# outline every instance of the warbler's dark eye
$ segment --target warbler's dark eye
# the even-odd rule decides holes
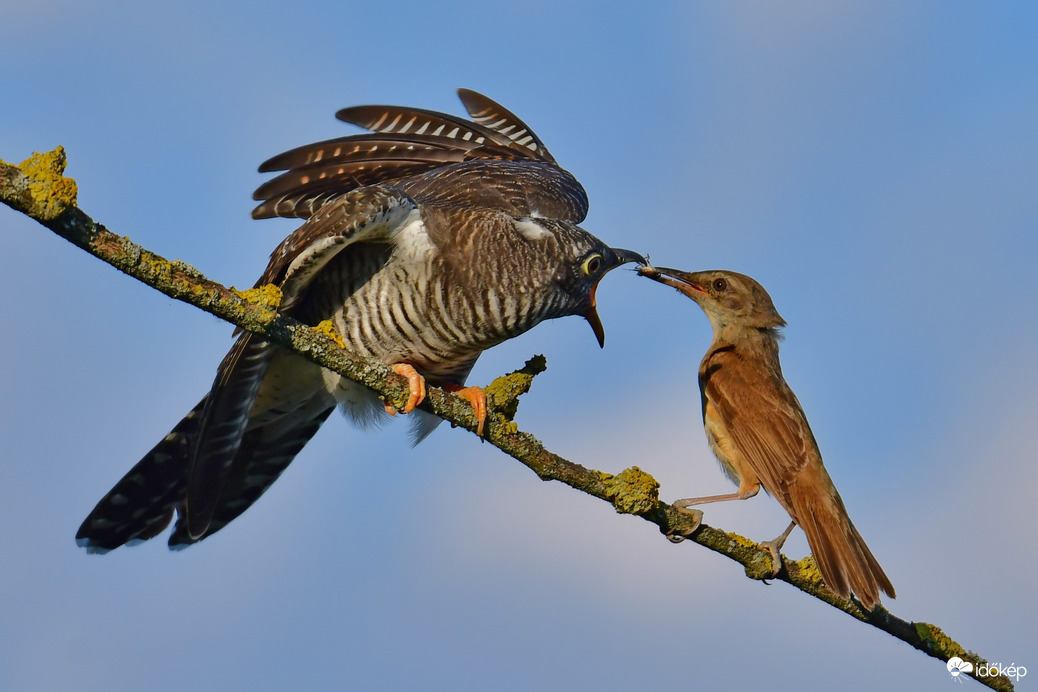
[[[714,291],[719,292],[725,292],[728,288],[728,283],[726,279],[722,278],[716,278],[712,283],[712,287]]]
[[[583,264],[582,268],[585,274],[589,276],[597,273],[601,267],[602,261],[601,255],[595,254],[588,258]]]

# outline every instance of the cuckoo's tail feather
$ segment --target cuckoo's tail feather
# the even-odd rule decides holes
[[[207,401],[205,397],[182,420],[115,485],[95,507],[81,525],[76,536],[77,544],[93,553],[104,553],[125,544],[132,544],[155,537],[167,527],[175,511],[182,505],[185,495],[191,454],[200,415]]]
[[[179,516],[175,528],[169,540],[169,548],[179,550],[217,532],[246,510],[269,488],[318,430],[334,409],[334,405],[319,406],[311,415],[298,417],[295,423],[287,428],[276,424],[260,426],[246,432],[219,494],[216,499],[211,519],[202,537],[193,537],[190,531],[182,511]]]

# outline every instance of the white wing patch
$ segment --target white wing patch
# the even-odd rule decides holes
[[[418,208],[412,208],[408,216],[398,224],[394,233],[395,238],[394,243],[397,248],[397,254],[402,257],[424,263],[434,251],[434,247],[430,239]]]
[[[546,229],[534,220],[530,218],[525,218],[515,221],[515,228],[522,236],[531,241],[538,241],[551,234]]]

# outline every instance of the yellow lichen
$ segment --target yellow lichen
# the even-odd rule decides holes
[[[799,576],[806,581],[819,585],[823,585],[824,581],[817,567],[817,563],[811,555],[793,563],[798,569]]]
[[[658,491],[659,483],[649,474],[636,467],[631,467],[614,476],[603,472],[599,472],[599,478],[605,483],[607,497],[613,504],[618,513],[633,514],[644,514],[657,508],[659,501]]]
[[[152,273],[157,276],[167,280],[171,279],[173,275],[173,266],[171,262],[151,253],[140,255],[139,260],[142,264],[147,265]]]
[[[546,360],[543,355],[537,355],[527,361],[522,368],[506,375],[497,378],[484,389],[488,403],[488,408],[494,411],[499,422],[504,423],[512,421],[516,415],[520,396],[528,392],[532,385],[533,378],[538,374],[546,370]]]
[[[21,163],[18,168],[29,178],[28,190],[37,207],[32,215],[42,220],[53,220],[68,208],[76,206],[78,190],[74,180],[63,176],[66,164],[66,158],[64,148],[60,146],[50,152],[42,153],[34,152],[32,156]]]
[[[314,330],[319,332],[329,337],[341,348],[345,349],[346,347],[344,341],[339,333],[335,329],[333,322],[330,320],[324,320],[315,326]]]
[[[519,429],[516,422],[507,420],[503,420],[503,416],[498,416],[497,426],[496,428],[497,432],[507,435],[513,435],[517,433]]]
[[[956,655],[961,656],[966,653],[962,647],[949,637],[937,626],[923,622],[914,622],[914,627],[921,640],[928,643],[934,650],[942,652],[949,655]]]
[[[278,287],[272,284],[268,284],[256,288],[241,290],[234,289],[234,292],[240,297],[258,306],[274,311],[276,311],[280,305],[282,297],[282,293]]]
[[[733,532],[726,532],[728,539],[743,549],[754,549],[759,547],[759,544],[748,538]]]

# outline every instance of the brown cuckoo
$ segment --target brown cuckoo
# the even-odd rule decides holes
[[[700,517],[702,512],[688,507],[719,501],[747,499],[756,495],[762,487],[776,498],[793,521],[781,536],[766,544],[775,558],[776,573],[782,567],[778,550],[795,525],[802,528],[823,579],[834,592],[847,599],[852,590],[864,607],[871,610],[878,601],[880,591],[894,598],[894,588],[848,516],[846,508],[822,462],[820,452],[801,405],[782,375],[779,357],[779,329],[786,325],[765,289],[751,277],[728,271],[685,272],[667,268],[641,267],[640,274],[673,287],[699,304],[711,322],[714,338],[699,368],[702,414],[708,442],[729,478],[739,486],[735,493],[679,500],[673,504]]]
[[[256,190],[253,218],[298,217],[306,221],[279,245],[256,286],[275,284],[282,292],[281,312],[313,326],[329,319],[349,350],[385,363],[410,380],[411,396],[404,411],[410,413],[424,396],[426,382],[459,392],[473,403],[482,428],[486,400],[479,388],[463,386],[480,353],[549,319],[572,315],[585,316],[602,345],[605,336],[594,303],[597,284],[611,268],[644,258],[633,252],[611,248],[578,226],[588,211],[587,195],[577,180],[560,166],[529,127],[502,106],[471,90],[458,90],[471,120],[415,108],[367,105],[342,109],[336,117],[370,131],[303,146],[262,163],[260,172],[284,171]],[[79,528],[77,543],[96,553],[157,536],[178,515],[169,545],[180,548],[215,533],[253,504],[274,482],[337,406],[359,424],[392,413],[370,390],[249,333],[241,333],[219,368],[211,391],[98,504]],[[415,442],[429,434],[441,419],[415,410]]]

